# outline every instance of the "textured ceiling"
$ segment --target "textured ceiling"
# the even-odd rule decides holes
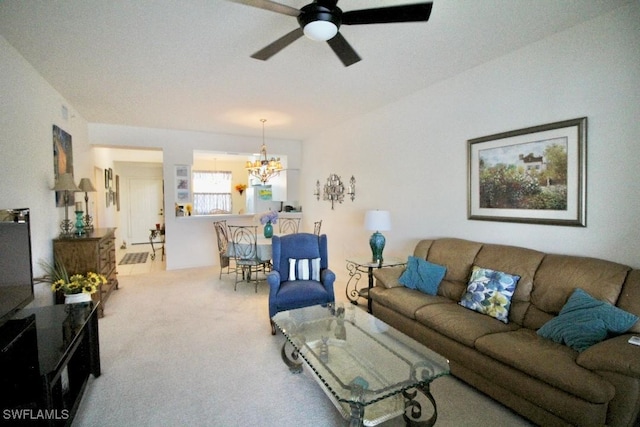
[[[382,24],[341,27],[341,33],[362,57],[362,61],[345,68],[326,43],[301,38],[266,62],[252,59],[250,55],[296,27],[295,18],[223,0],[68,0],[52,1],[30,0],[0,0],[0,33],[89,122],[204,131],[245,135],[261,135],[260,118],[266,118],[267,136],[301,140],[337,123],[367,112],[504,54],[612,10],[632,0],[435,0],[430,20],[425,23]],[[417,2],[413,0],[340,0],[339,5],[344,11]],[[299,8],[311,0],[279,0],[284,4]]]

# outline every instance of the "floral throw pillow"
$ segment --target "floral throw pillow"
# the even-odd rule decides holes
[[[466,291],[463,295],[459,304],[464,307],[495,318],[507,324],[511,300],[520,276],[509,274],[502,272],[484,268],[473,266],[472,272]]]

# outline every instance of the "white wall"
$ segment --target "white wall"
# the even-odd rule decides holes
[[[168,270],[215,265],[217,254],[216,243],[212,219],[192,217],[177,218],[173,215],[175,199],[175,165],[193,165],[193,150],[249,154],[258,150],[262,142],[261,137],[238,136],[189,131],[154,129],[102,124],[89,124],[89,132],[91,143],[97,146],[128,148],[146,148],[161,149],[163,153],[163,174],[165,185],[166,266]],[[301,161],[301,141],[268,138],[267,143],[269,154],[286,156],[288,167],[299,169]]]
[[[364,212],[372,207],[392,210],[394,228],[387,233],[387,253],[406,257],[420,237],[453,236],[525,246],[547,251],[595,256],[640,267],[640,182],[636,177],[640,137],[640,32],[640,3],[635,3],[469,71],[330,130],[307,141],[267,140],[269,152],[287,154],[290,169],[300,169],[300,203],[304,206],[303,227],[311,229],[313,221],[323,219],[323,231],[329,234],[331,263],[336,272],[344,271],[345,255],[367,255],[369,233],[362,226]],[[65,210],[54,207],[53,183],[52,124],[56,124],[73,136],[75,179],[93,176],[93,167],[112,167],[114,158],[109,151],[90,147],[152,148],[162,150],[164,162],[163,174],[167,189],[165,210],[173,207],[173,164],[191,164],[193,150],[205,150],[252,153],[261,145],[260,137],[245,137],[88,123],[0,36],[0,141],[1,153],[0,207],[28,207],[32,208],[34,266],[38,275],[37,259],[51,257],[51,239],[55,237]],[[466,141],[471,138],[582,116],[589,117],[587,173],[587,228],[468,221],[466,217]],[[212,264],[205,254],[216,245],[209,221],[178,221],[167,216],[168,269]],[[332,211],[328,202],[314,200],[315,179],[323,182],[333,171],[346,180],[353,174],[357,181],[356,202],[347,200]],[[99,213],[101,226],[117,226],[114,208]],[[197,237],[211,234],[204,247]],[[68,119],[62,117],[62,106],[68,107]]]
[[[364,211],[371,208],[389,209],[392,214],[392,230],[384,233],[388,239],[385,254],[407,257],[420,238],[451,236],[480,241],[519,245],[550,252],[594,256],[640,268],[640,181],[637,176],[640,144],[640,2],[635,3],[483,65],[366,115],[342,124],[304,143],[301,191],[305,222],[323,219],[323,229],[329,236],[331,262],[337,271],[342,270],[346,256],[371,254],[367,243],[370,233],[363,228]],[[467,139],[583,116],[588,116],[587,167],[587,228],[467,220]],[[357,181],[356,202],[346,201],[332,211],[328,202],[315,200],[313,194],[316,178],[322,183],[332,171],[346,180],[353,174]],[[340,151],[340,156],[329,155]]]
[[[79,183],[80,177],[93,177],[93,164],[91,148],[88,143],[86,122],[59,93],[55,90],[0,36],[0,125],[0,208],[31,208],[31,232],[34,275],[40,277],[43,273],[38,263],[40,259],[52,261],[52,241],[60,232],[59,225],[64,216],[64,208],[56,208],[54,192],[50,190],[54,184],[52,129],[54,123],[72,136],[72,142],[75,182]],[[52,302],[52,295],[45,285],[37,285],[35,289],[38,305]],[[63,107],[67,107],[67,117],[63,117]],[[78,202],[84,198],[78,195]],[[70,218],[74,214],[70,208]]]

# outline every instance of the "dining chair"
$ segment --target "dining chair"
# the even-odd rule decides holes
[[[279,226],[279,235],[293,234],[298,233],[299,229],[300,218],[279,218],[278,222]]]
[[[228,254],[229,235],[228,230],[226,223],[226,220],[222,220],[218,221],[214,221],[214,227],[216,232],[220,264],[220,271],[219,278],[221,279],[222,274],[231,274],[232,270],[231,264],[231,260]],[[222,271],[226,268],[226,272]]]
[[[255,293],[257,290],[259,281],[258,272],[265,273],[269,260],[263,260],[258,256],[257,245],[257,226],[232,226],[228,226],[231,238],[231,247],[229,252],[231,257],[235,263],[235,275],[234,292],[237,288],[237,284],[244,281],[248,283],[253,279],[255,280]]]
[[[271,319],[277,312],[321,304],[335,302],[334,291],[335,274],[328,267],[327,235],[317,236],[308,232],[272,237],[272,252],[273,270],[267,274],[267,282],[269,286],[269,313],[272,336],[276,333],[275,325]]]
[[[314,234],[318,236],[320,236],[320,232],[322,223],[322,220],[321,220],[314,222]]]

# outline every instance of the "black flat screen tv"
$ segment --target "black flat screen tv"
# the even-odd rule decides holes
[[[16,312],[34,300],[32,260],[29,214],[29,209],[6,209],[0,210],[0,327],[14,316]]]

